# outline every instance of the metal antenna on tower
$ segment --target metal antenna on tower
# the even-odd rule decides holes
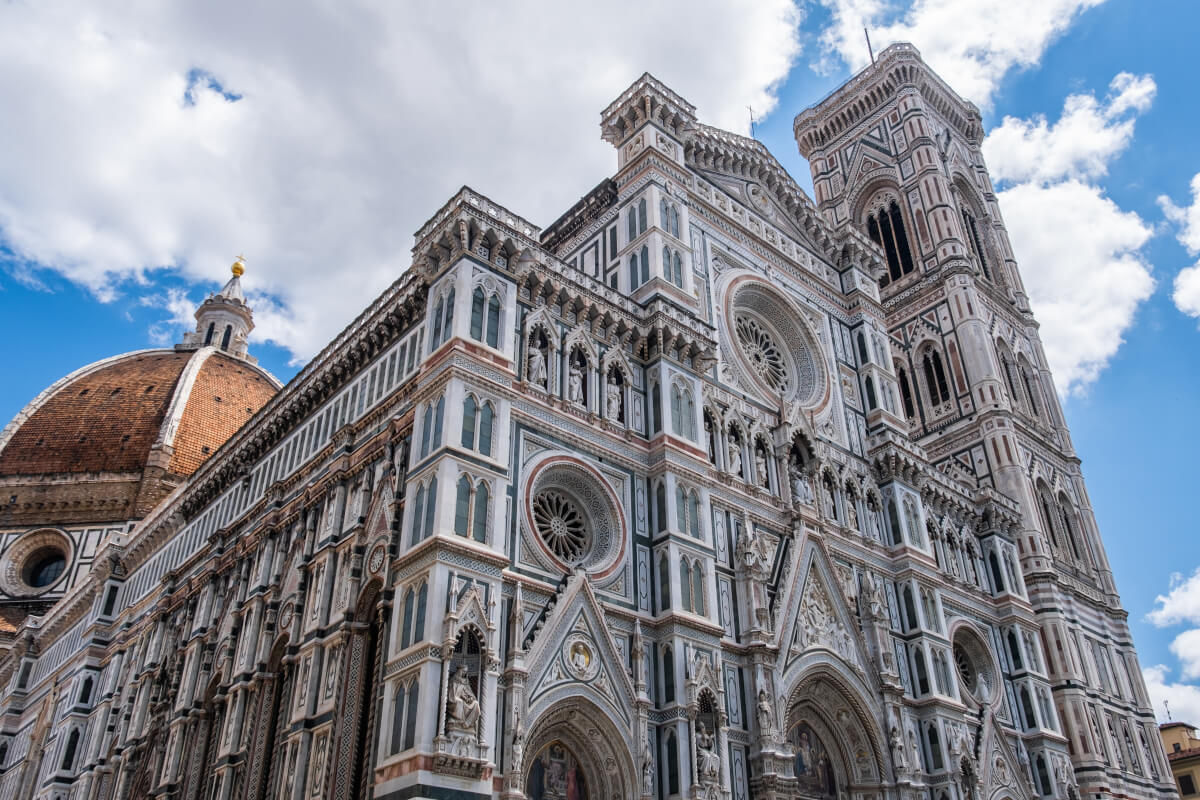
[[[875,59],[869,36],[868,28],[864,25],[864,35],[866,39],[868,50],[872,64],[875,64]]]
[[[1163,701],[1163,705],[1168,717],[1168,720],[1171,721],[1172,719],[1171,714],[1169,708],[1169,701],[1165,699]]]
[[[754,113],[752,106],[747,105],[747,108],[749,113],[750,121],[750,125],[752,138],[756,138],[756,121]]]

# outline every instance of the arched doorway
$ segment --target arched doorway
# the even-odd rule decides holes
[[[817,674],[806,676],[790,694],[788,703],[786,739],[794,751],[793,772],[796,783],[796,796],[808,800],[828,800],[853,794],[858,790],[881,787],[882,761],[877,726],[867,708],[841,675],[831,670],[820,670]]]
[[[639,789],[629,737],[614,724],[606,713],[590,701],[580,698],[557,701],[532,724],[521,759],[515,758],[512,767],[521,771],[520,784],[529,800],[624,800],[635,795]]]

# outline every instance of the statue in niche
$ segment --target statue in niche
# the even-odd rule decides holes
[[[654,760],[648,737],[643,735],[642,762],[642,794],[651,796],[654,792]]]
[[[755,447],[755,466],[758,478],[760,483],[763,488],[769,488],[769,474],[767,460],[762,447]]]
[[[735,436],[731,435],[728,442],[728,465],[730,473],[739,477],[743,477],[743,461],[740,443]]]
[[[448,712],[448,727],[459,731],[476,732],[481,715],[480,703],[470,685],[465,666],[460,665],[450,685]]]
[[[568,383],[568,400],[575,405],[586,406],[583,388],[583,371],[581,366],[578,361],[572,360],[569,370]]]
[[[757,711],[757,719],[760,731],[761,738],[768,741],[774,736],[775,729],[774,722],[774,715],[771,700],[769,695],[765,689],[760,689],[758,696]]]
[[[615,382],[610,378],[607,387],[606,412],[608,419],[614,422],[619,422],[622,418],[622,388],[620,384]]]
[[[527,377],[529,382],[543,389],[546,389],[548,379],[546,358],[541,347],[536,343],[531,343],[528,355]]]
[[[811,484],[802,467],[793,460],[789,464],[789,477],[792,486],[793,502],[798,502],[805,505],[812,505],[814,498]]]
[[[849,527],[855,530],[859,530],[859,520],[856,501],[853,496],[848,495],[846,504]]]
[[[709,731],[704,723],[699,722],[696,739],[698,773],[702,782],[715,782],[719,780],[720,760],[714,735]]]
[[[890,729],[889,734],[889,741],[891,749],[893,761],[897,772],[902,772],[906,770],[906,761],[903,742],[897,726],[893,724]]]

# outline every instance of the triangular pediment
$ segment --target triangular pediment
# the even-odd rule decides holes
[[[531,715],[536,716],[538,707],[550,704],[565,694],[588,694],[618,719],[632,725],[632,712],[636,695],[623,654],[611,638],[603,609],[597,599],[585,574],[581,572],[572,576],[553,610],[531,644],[528,656],[527,700]]]
[[[798,571],[796,583],[791,589],[786,604],[779,607],[787,609],[786,627],[781,626],[782,641],[787,642],[782,665],[785,669],[795,661],[816,650],[825,650],[864,674],[869,674],[869,660],[855,620],[847,604],[846,597],[827,557],[816,543],[810,540],[799,562],[805,567]]]

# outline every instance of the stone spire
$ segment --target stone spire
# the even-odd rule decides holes
[[[197,326],[194,331],[185,334],[183,342],[175,347],[179,350],[187,350],[210,346],[252,363],[257,361],[247,353],[247,339],[254,326],[252,310],[247,304],[240,280],[245,270],[244,258],[240,255],[231,266],[232,276],[220,290],[206,299],[195,312]]]

